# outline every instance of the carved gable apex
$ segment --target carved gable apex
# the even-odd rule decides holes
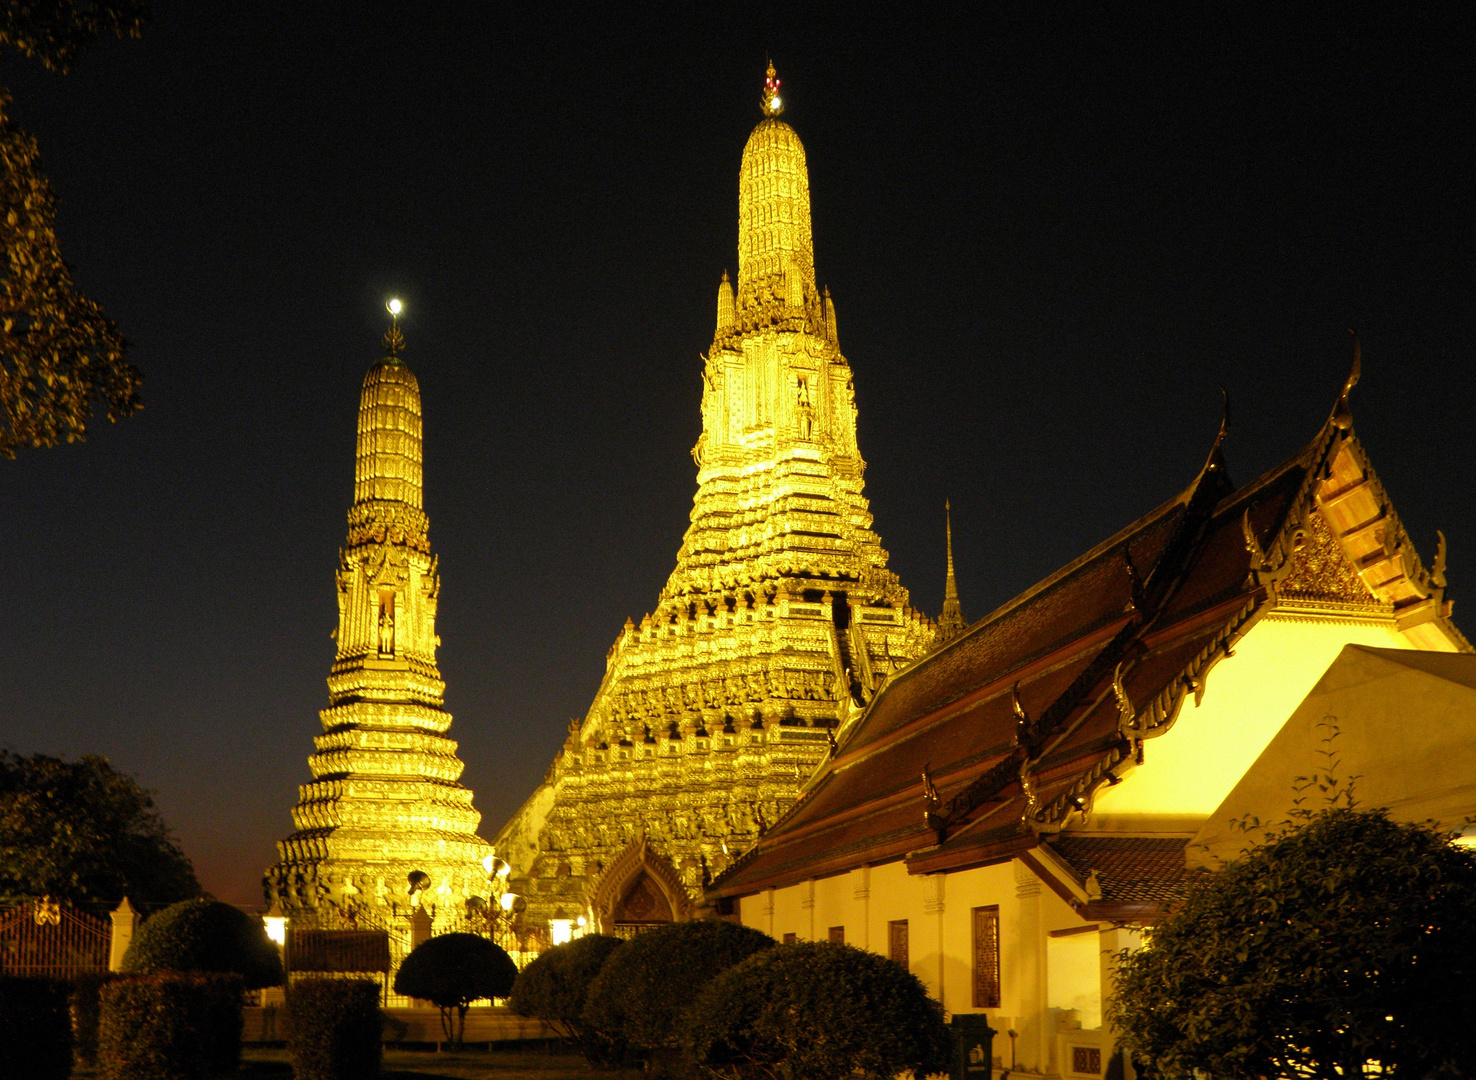
[[[1387,607],[1364,583],[1320,512],[1314,511],[1307,515],[1306,521],[1293,540],[1292,568],[1279,588],[1278,595],[1288,600],[1303,602],[1321,602]]]

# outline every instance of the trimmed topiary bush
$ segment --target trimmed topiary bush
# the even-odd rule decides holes
[[[290,987],[289,1006],[290,1021],[288,1045],[295,1080],[358,1080],[380,1076],[382,1056],[381,1036],[382,1016],[379,1007],[379,984],[356,978],[347,979],[312,978],[299,980]]]
[[[239,1065],[242,1027],[241,998],[243,983],[240,975],[168,973],[115,980],[102,988],[101,997],[98,1060],[102,1080],[192,1080],[233,1074]]]
[[[484,998],[506,997],[512,989],[518,974],[517,967],[504,950],[486,938],[466,933],[451,933],[430,938],[416,947],[402,962],[393,984],[394,993],[432,1001],[440,1008],[442,1027],[448,1041],[459,1045],[462,1039],[467,1009],[472,1001]],[[457,1022],[453,1025],[453,1009]]]
[[[0,978],[0,1079],[9,1080],[67,1080],[72,1070],[72,1024],[68,1003],[69,989],[66,983],[50,979],[7,976]]]
[[[641,933],[609,956],[590,988],[582,1020],[595,1030],[626,1040],[632,1046],[648,1050],[677,1046],[681,1015],[708,981],[731,966],[775,945],[773,939],[760,931],[731,922],[706,920],[676,923]]]
[[[590,986],[611,953],[624,944],[620,938],[591,934],[545,951],[520,972],[509,1001],[512,1010],[521,1015],[542,1019],[568,1037],[575,1039],[589,1062],[595,1065],[615,1064],[623,1054],[623,1042],[593,1028],[583,1020],[583,1014]]]
[[[96,1064],[98,1046],[100,1005],[100,994],[102,987],[120,976],[110,972],[94,972],[76,976],[72,979],[70,1001],[75,1041],[75,1050],[78,1061],[89,1067]]]
[[[837,1077],[886,1080],[910,1069],[916,1077],[948,1071],[954,1047],[939,1004],[932,1000],[920,980],[890,959],[845,944],[805,941],[760,953],[718,975],[705,986],[685,1016],[681,1036],[689,1054],[703,1074],[727,1080],[783,1075],[791,1080],[833,1080]]]
[[[248,990],[279,985],[285,980],[280,956],[275,945],[267,938],[261,921],[228,904],[207,898],[180,902],[154,914],[141,925],[122,961],[124,972],[144,975],[170,971],[185,971],[240,974]]]

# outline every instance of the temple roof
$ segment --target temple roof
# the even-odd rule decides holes
[[[840,741],[836,754],[813,776],[796,806],[708,890],[713,897],[735,896],[902,857],[914,873],[996,863],[1037,846],[1143,753],[1143,741],[1168,729],[1189,694],[1201,695],[1210,669],[1271,606],[1306,606],[1394,618],[1407,635],[1436,635],[1445,648],[1471,649],[1450,620],[1444,595],[1443,546],[1431,571],[1422,565],[1352,430],[1345,392],[1329,421],[1300,453],[1242,488],[1233,490],[1222,464],[1219,438],[1205,467],[1189,487],[891,678]]]

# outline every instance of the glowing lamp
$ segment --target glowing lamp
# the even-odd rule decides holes
[[[502,895],[499,902],[502,909],[506,912],[511,912],[518,897],[513,893],[509,892]]]
[[[285,946],[286,941],[287,919],[279,899],[274,901],[273,906],[261,917],[267,937],[280,947]]]
[[[572,941],[572,920],[566,919],[550,919],[550,937],[553,945],[560,945]]]
[[[485,872],[490,876],[493,872],[493,864],[497,861],[494,855],[489,854],[482,859],[481,862]]]
[[[587,925],[587,921],[585,917],[581,916],[576,919],[576,925],[581,928],[583,928]]]
[[[782,99],[777,95],[771,99],[771,108],[777,111],[778,109],[782,108]]]
[[[388,301],[386,308],[392,316],[397,317],[403,311],[403,304],[399,299],[395,298]]]

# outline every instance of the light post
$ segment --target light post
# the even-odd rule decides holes
[[[288,932],[289,916],[279,896],[274,898],[272,905],[261,917],[266,936],[278,947],[281,956],[284,979],[282,988],[267,988],[262,991],[262,1005],[273,1009],[272,1017],[274,1022],[274,1007],[285,1001],[286,984],[290,979],[288,947]],[[263,1022],[267,1023],[265,1012]]]
[[[512,944],[513,934],[512,922],[527,908],[525,898],[509,890],[508,883],[511,867],[507,861],[489,853],[481,862],[487,875],[491,903],[487,906],[486,915],[489,933],[495,942],[505,948]]]

